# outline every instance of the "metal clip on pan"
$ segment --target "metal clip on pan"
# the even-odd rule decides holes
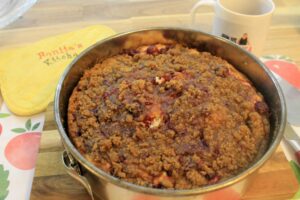
[[[62,155],[62,160],[65,168],[68,174],[75,179],[81,183],[86,189],[90,196],[92,200],[94,200],[94,198],[93,194],[92,189],[87,179],[83,176],[82,175],[80,168],[77,162],[78,161],[75,161],[71,154],[70,154],[66,151],[64,151]]]

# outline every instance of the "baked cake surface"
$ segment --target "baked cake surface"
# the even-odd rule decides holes
[[[69,100],[68,115],[68,130],[70,138],[81,153],[91,162],[106,172],[123,180],[140,185],[157,188],[189,189],[215,183],[225,178],[233,176],[252,162],[267,140],[269,132],[268,107],[260,93],[252,86],[251,82],[226,61],[207,52],[202,52],[179,45],[170,46],[158,45],[145,46],[108,58],[86,71],[75,88]]]

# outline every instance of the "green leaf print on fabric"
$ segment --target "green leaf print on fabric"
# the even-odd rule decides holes
[[[10,131],[17,133],[22,133],[26,132],[26,129],[22,128],[15,128]]]
[[[40,122],[36,123],[32,128],[32,131],[36,130],[39,126],[40,124]]]
[[[280,57],[278,59],[287,61],[292,62],[293,62],[293,60],[287,56],[281,55],[277,56]]]
[[[267,59],[276,59],[276,56],[272,55],[264,55],[266,56],[262,56],[262,58]]]
[[[31,127],[31,119],[28,119],[26,122],[25,126],[28,131],[30,131]]]
[[[2,166],[0,163],[0,200],[4,200],[7,196],[9,192],[8,189],[9,183],[8,178],[9,172],[8,170],[4,170],[3,164]]]
[[[10,114],[8,113],[0,113],[0,118],[5,118],[10,116]]]
[[[25,124],[25,128],[17,128],[11,129],[12,132],[17,133],[24,133],[29,131],[33,131],[37,129],[40,125],[40,122],[36,123],[32,126],[32,122],[31,119],[28,119]]]
[[[295,175],[297,179],[298,183],[300,183],[300,168],[296,163],[295,161],[291,160],[290,163],[291,168],[292,168]]]

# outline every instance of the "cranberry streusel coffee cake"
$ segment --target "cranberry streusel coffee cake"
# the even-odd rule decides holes
[[[108,58],[86,71],[75,88],[69,100],[68,119],[69,136],[80,152],[91,162],[108,173],[123,180],[140,185],[157,188],[189,189],[215,183],[222,179],[235,175],[252,162],[266,141],[269,133],[268,108],[262,96],[252,85],[250,81],[224,60],[209,53],[202,52],[179,45],[169,46],[158,44],[159,45],[144,46],[134,50],[128,50],[121,54]]]

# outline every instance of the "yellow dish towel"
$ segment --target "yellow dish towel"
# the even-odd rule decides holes
[[[99,25],[95,25],[76,31],[60,35],[42,40],[30,45],[20,48],[8,50],[0,52],[0,87],[3,98],[5,102],[11,111],[18,115],[32,115],[45,110],[49,103],[53,100],[56,86],[63,71],[74,58],[85,49],[100,40],[116,33],[106,26]]]

